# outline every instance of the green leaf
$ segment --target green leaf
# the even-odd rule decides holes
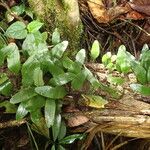
[[[6,33],[6,37],[7,36],[11,38],[18,39],[24,39],[27,35],[26,25],[22,22],[18,21],[9,26],[7,30],[6,31],[5,35]]]
[[[43,76],[43,72],[40,67],[38,67],[34,69],[33,76],[34,84],[37,86],[43,86],[44,84]]]
[[[63,139],[65,137],[66,133],[66,126],[64,121],[61,121],[60,129],[59,132],[58,139],[59,141]]]
[[[78,90],[82,88],[85,81],[88,75],[87,74],[85,70],[82,70],[82,71],[78,73],[72,81],[71,84],[73,89]]]
[[[53,145],[51,149],[51,150],[55,150],[55,145]]]
[[[37,21],[34,21],[30,22],[27,26],[27,28],[29,32],[29,33],[33,33],[37,31],[42,27],[43,23],[40,22],[36,20]]]
[[[141,94],[145,96],[150,96],[150,87],[141,85],[142,84],[131,84],[130,86],[132,90],[133,90],[140,93]]]
[[[27,111],[32,112],[42,108],[44,105],[45,107],[45,100],[46,102],[45,98],[39,95],[38,95],[36,96],[35,96],[28,100],[24,102],[25,104],[24,105]]]
[[[119,72],[128,73],[129,72],[131,68],[130,63],[130,61],[134,61],[135,59],[130,53],[126,52],[126,47],[123,45],[121,45],[118,50],[116,61],[116,68]]]
[[[112,56],[111,52],[108,52],[102,56],[102,62],[106,67],[110,62],[111,64],[111,56]]]
[[[135,74],[138,81],[143,84],[147,83],[147,80],[146,71],[141,65],[137,63],[132,61],[131,63],[132,69]]]
[[[38,92],[38,94],[43,96],[46,97],[54,99],[61,99],[62,98],[67,94],[65,88],[61,86],[54,87],[48,86],[43,86],[39,87],[36,87],[35,90],[37,94]]]
[[[0,85],[0,94],[7,96],[10,96],[12,94],[13,90],[13,86],[11,82],[9,81],[11,80],[7,80],[1,84]]]
[[[11,43],[6,47],[11,50],[10,51],[10,52],[7,57],[7,61],[9,70],[17,74],[18,73],[19,73],[21,65],[20,60],[20,56],[18,48],[16,44],[15,43]]]
[[[59,33],[57,28],[56,28],[53,33],[52,36],[52,44],[56,45],[57,44],[60,42],[60,33]]]
[[[71,144],[76,140],[81,140],[85,138],[85,135],[83,134],[72,134],[74,135],[70,135],[66,137],[59,142],[61,144]]]
[[[45,136],[45,137],[49,139],[49,127],[48,129],[44,118],[40,109],[38,109],[35,111],[30,112],[30,115],[31,119],[34,124],[32,124],[32,129],[36,131],[38,133]]]
[[[17,107],[16,105],[12,104],[8,101],[5,101],[0,103],[0,107],[5,107],[6,111],[5,109],[5,113],[16,113]]]
[[[76,62],[78,62],[82,64],[84,64],[85,58],[86,58],[86,54],[85,49],[81,49],[76,55]]]
[[[87,106],[95,108],[104,108],[105,106],[108,102],[107,100],[106,100],[100,96],[92,95],[86,95],[82,94],[82,96],[84,99]]]
[[[33,19],[33,13],[31,9],[30,8],[26,8],[26,10],[25,11],[28,16],[32,19]]]
[[[66,150],[63,146],[59,145],[58,146],[58,150]]]
[[[53,139],[53,141],[57,141],[56,140],[59,134],[61,123],[61,115],[59,114],[57,115],[56,115],[54,123],[52,127]]]
[[[17,110],[16,115],[16,120],[19,120],[23,118],[27,115],[28,112],[24,106],[24,105],[23,101],[22,104],[21,102]]]
[[[147,80],[149,84],[150,82],[150,66],[147,71]]]
[[[45,118],[48,129],[49,128],[54,124],[55,117],[56,105],[56,101],[52,99],[48,99],[46,100],[45,109]]]
[[[34,90],[34,88],[28,87],[30,88],[21,89],[19,92],[12,96],[12,99],[11,97],[10,102],[14,104],[28,100],[37,95]]]
[[[64,52],[66,49],[68,45],[68,41],[64,41],[60,43],[53,47],[51,51],[52,55],[58,58],[61,58],[62,57]]]
[[[107,80],[109,82],[112,84],[122,85],[124,83],[124,79],[123,79],[120,77],[113,77],[112,75],[108,75]]]
[[[75,74],[68,72],[66,73],[60,74],[57,76],[56,76],[50,80],[50,84],[51,83],[54,85],[60,86],[66,84],[72,80],[74,77],[75,79]]]
[[[24,87],[30,86],[34,84],[33,76],[34,72],[34,69],[40,66],[39,61],[36,57],[35,55],[31,56],[30,56],[23,65],[22,68],[21,72],[22,70],[22,83]]]
[[[144,51],[141,56],[140,60],[142,61],[140,62],[142,66],[143,66],[146,71],[147,71],[150,66],[150,50],[146,50],[148,51]]]
[[[85,67],[84,73],[87,75],[87,79],[95,89],[99,88],[100,84],[98,80],[98,78],[97,80],[89,69]]]
[[[99,56],[100,52],[100,46],[98,40],[95,40],[92,45],[91,52],[91,58],[94,60]]]
[[[18,5],[11,8],[12,13],[14,13],[19,16],[20,15],[24,13],[25,9],[25,5],[21,4],[22,5]]]

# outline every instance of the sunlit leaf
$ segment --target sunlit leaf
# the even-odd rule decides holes
[[[45,97],[55,99],[59,99],[63,98],[66,94],[66,91],[64,87],[59,86],[55,87],[47,86],[42,86],[40,87],[36,87],[35,89],[36,93],[37,93]]]
[[[34,84],[37,86],[43,86],[44,84],[43,76],[43,72],[40,67],[38,67],[34,69],[33,76]]]
[[[15,95],[14,94],[10,100],[10,102],[14,104],[25,101],[37,95],[34,90],[34,88],[29,87],[31,88],[22,89],[17,93]]]
[[[134,72],[138,81],[143,84],[145,84],[147,81],[146,71],[141,65],[137,63],[132,61],[131,63],[132,69]]]
[[[147,71],[147,80],[149,84],[150,82],[150,66]]]
[[[25,109],[23,101],[22,104],[21,102],[17,110],[16,115],[16,120],[19,120],[23,118],[27,115],[28,111]]]
[[[104,108],[104,106],[109,102],[100,96],[94,95],[82,95],[82,96],[84,99],[87,106],[97,108]]]
[[[60,43],[53,47],[51,51],[52,55],[58,58],[61,58],[68,45],[68,41],[64,41]]]
[[[24,13],[25,9],[25,5],[21,4],[22,5],[18,5],[11,8],[12,13],[14,13],[19,16],[20,15]]]
[[[38,31],[42,26],[44,24],[40,22],[36,20],[37,21],[34,21],[30,22],[27,26],[28,31],[31,33]]]
[[[91,58],[94,60],[99,56],[100,52],[100,46],[98,40],[95,40],[92,45],[91,52]]]
[[[150,96],[150,87],[139,84],[131,84],[130,86],[134,91],[138,92],[143,95],[146,96]]]
[[[26,25],[22,22],[20,21],[18,21],[9,26],[7,30],[6,31],[6,36],[11,37],[9,38],[20,39],[24,39],[27,35]]]
[[[52,99],[47,99],[46,101],[45,108],[45,112],[44,110],[45,114],[45,118],[47,126],[49,129],[54,123],[55,117],[56,105],[56,101]]]
[[[76,62],[78,62],[82,64],[84,63],[86,56],[86,54],[85,49],[82,49],[77,53],[75,59],[76,57]]]
[[[0,85],[0,94],[7,96],[10,96],[12,94],[13,90],[13,86],[11,82],[9,81],[11,80],[7,80],[1,84]]]
[[[120,77],[114,77],[111,75],[110,74],[107,78],[107,81],[111,83],[112,84],[122,85],[124,83],[124,79]]]
[[[66,73],[60,74],[57,76],[56,76],[50,80],[50,83],[53,83],[55,85],[60,86],[65,84],[69,82],[74,78],[75,78],[75,74],[68,72]]]
[[[52,44],[56,45],[57,44],[60,42],[60,33],[59,33],[57,28],[56,28],[53,33],[52,36]]]
[[[62,145],[58,145],[58,150],[66,150]]]
[[[18,73],[20,70],[21,64],[20,60],[20,56],[18,48],[16,44],[14,43],[10,43],[7,47],[9,50],[10,48],[10,51],[7,56],[7,63],[9,64],[7,64],[10,71],[15,72],[13,73]]]
[[[55,146],[54,144],[51,148],[51,150],[55,150]]]

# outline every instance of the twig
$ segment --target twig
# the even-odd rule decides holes
[[[15,120],[11,120],[6,122],[0,123],[0,129],[11,128],[18,126],[20,126],[26,123],[26,120],[21,120],[19,121]]]

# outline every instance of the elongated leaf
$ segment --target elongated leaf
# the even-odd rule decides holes
[[[17,107],[16,105],[12,104],[8,101],[5,101],[0,103],[0,107],[5,107],[5,113],[16,113]]]
[[[76,62],[78,62],[82,64],[84,63],[86,56],[85,49],[81,49],[76,55]]]
[[[142,66],[143,66],[146,71],[147,71],[150,66],[150,50],[145,51],[147,50],[145,50],[142,54],[141,58],[141,62],[140,62]]]
[[[22,83],[24,87],[30,86],[34,84],[33,73],[34,75],[34,69],[38,67],[39,67],[39,62],[36,58],[35,56],[30,56],[32,57],[29,57],[23,65],[22,68]]]
[[[138,92],[143,95],[146,96],[150,96],[150,87],[141,85],[142,84],[131,84],[130,86],[134,91]]]
[[[147,71],[147,80],[149,84],[150,82],[150,66]]]
[[[56,107],[56,103],[55,100],[51,99],[47,99],[46,101],[45,108],[45,118],[48,129],[49,128],[54,124],[55,116]]]
[[[54,99],[59,99],[63,98],[66,94],[65,88],[60,86],[55,87],[47,86],[40,86],[42,87],[37,87],[35,88],[35,92],[45,97],[46,97]]]
[[[38,133],[45,136],[46,138],[50,138],[49,135],[49,127],[48,129],[45,121],[45,120],[41,111],[41,110],[38,109],[38,110],[30,112],[30,116],[33,123],[32,125],[32,129]]]
[[[78,90],[82,88],[85,80],[86,80],[87,76],[88,76],[86,72],[84,71],[86,70],[83,70],[79,73],[78,73],[71,83],[73,89]]]
[[[61,123],[61,115],[59,114],[57,115],[56,115],[54,123],[52,127],[53,139],[53,141],[57,141],[56,140],[59,134]]]
[[[12,99],[11,97],[10,102],[14,104],[25,101],[32,98],[33,97],[37,95],[34,90],[34,88],[27,88],[25,89],[21,89],[19,92],[12,96]]]
[[[36,67],[38,68],[35,68],[33,75],[34,84],[37,86],[43,86],[44,84],[43,76],[43,72],[40,67]]]
[[[23,118],[27,115],[28,111],[25,109],[23,101],[22,104],[21,102],[17,110],[16,115],[16,120],[19,120]]]
[[[53,83],[55,85],[60,86],[65,84],[69,82],[74,78],[75,78],[75,74],[68,72],[67,73],[61,74],[57,76],[56,76],[50,80],[50,83]]]
[[[99,56],[100,52],[100,46],[98,40],[95,40],[92,45],[91,52],[91,58],[94,60]]]
[[[25,30],[26,26],[23,22],[18,21],[9,26],[7,30],[6,31],[6,36],[11,37],[9,38],[19,39],[23,39],[27,36],[27,32],[26,28]]]
[[[58,145],[58,150],[66,150],[62,145]]]
[[[52,55],[58,58],[61,58],[68,45],[68,41],[64,41],[58,44],[54,47],[53,47],[51,51]]]
[[[20,61],[20,56],[18,48],[16,44],[14,43],[10,43],[8,46],[10,50],[10,52],[7,57],[7,61],[9,70],[15,73],[19,73],[21,64]]]
[[[145,84],[147,81],[146,71],[141,65],[137,63],[132,61],[131,63],[132,69],[134,72],[138,81],[143,84]]]
[[[55,150],[55,145],[53,145],[51,149],[51,150]]]
[[[10,96],[12,94],[13,90],[13,86],[11,82],[9,81],[11,80],[7,80],[5,81],[1,84],[0,85],[0,94],[7,96]]]
[[[38,31],[42,26],[44,24],[38,21],[33,21],[31,22],[27,25],[27,28],[30,33],[32,33]]]
[[[63,139],[65,137],[66,133],[66,126],[64,121],[61,121],[61,124],[59,132],[58,139],[59,141]]]
[[[35,96],[30,99],[26,101],[25,100],[25,105],[24,105],[27,111],[32,112],[42,108],[44,105],[45,107],[45,98],[39,95]]]
[[[86,137],[85,136],[84,134],[74,134],[69,136],[68,136],[63,139],[58,143],[63,144],[70,144],[74,142],[76,140],[81,140]]]
[[[60,42],[60,33],[59,33],[57,28],[56,28],[53,33],[52,36],[52,44],[56,45],[57,44]]]

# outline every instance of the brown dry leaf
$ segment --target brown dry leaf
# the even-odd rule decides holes
[[[128,13],[127,14],[126,19],[130,19],[137,20],[144,19],[144,16],[136,11],[132,11]]]
[[[129,4],[132,9],[145,14],[149,16],[150,16],[150,1],[148,0],[131,0],[129,3]]]
[[[127,13],[130,9],[129,7],[123,6],[125,7],[119,6],[115,6],[108,9],[106,9],[106,7],[102,1],[103,0],[89,0],[87,1],[88,5],[88,6],[90,10],[90,11],[95,19],[100,23],[108,23],[119,16],[119,15]]]
[[[89,121],[89,120],[86,116],[80,115],[78,116],[76,116],[69,118],[68,122],[68,126],[71,127],[76,127],[85,123]]]

